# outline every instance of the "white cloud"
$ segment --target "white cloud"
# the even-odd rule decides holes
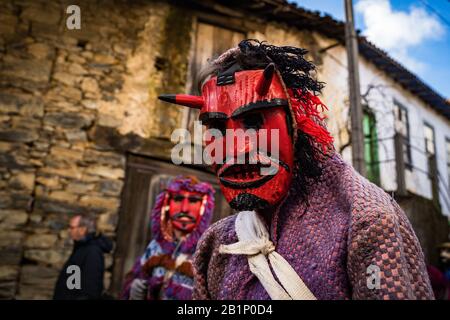
[[[366,28],[363,33],[367,38],[378,46],[387,51],[396,59],[414,72],[419,72],[424,70],[426,64],[409,56],[409,51],[415,47],[422,45],[425,41],[429,40],[438,39],[444,35],[444,28],[437,18],[429,14],[422,8],[411,6],[408,12],[404,11],[397,11],[393,10],[389,0],[359,0],[355,7],[356,12],[362,14]]]

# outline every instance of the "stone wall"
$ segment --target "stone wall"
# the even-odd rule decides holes
[[[0,5],[0,255],[0,298],[38,299],[51,297],[55,280],[58,272],[71,250],[71,244],[68,239],[67,224],[72,215],[82,212],[97,214],[99,230],[114,239],[125,169],[126,152],[140,147],[155,137],[160,137],[161,126],[168,133],[181,122],[181,113],[178,108],[164,108],[157,104],[155,95],[164,90],[173,77],[185,80],[187,58],[180,55],[181,50],[188,50],[185,44],[176,49],[168,49],[165,36],[168,26],[166,22],[178,21],[189,34],[190,17],[168,6],[150,1],[135,2],[115,1],[76,1],[81,9],[81,30],[67,30],[66,25],[66,8],[71,3],[63,1],[2,1]],[[112,255],[106,256],[106,286],[111,275]],[[179,80],[171,89],[184,90],[184,80]],[[180,58],[172,63],[167,56]],[[168,119],[163,125],[161,118]]]

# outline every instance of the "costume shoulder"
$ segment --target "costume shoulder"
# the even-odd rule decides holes
[[[343,185],[349,188],[350,204],[350,226],[348,236],[347,272],[352,286],[352,299],[433,299],[433,294],[426,269],[423,252],[411,225],[404,212],[393,198],[380,188],[357,173],[351,166],[346,166]]]
[[[232,215],[218,221],[210,226],[201,237],[198,243],[193,262],[194,270],[194,277],[195,281],[194,286],[193,299],[199,300],[214,299],[215,297],[215,292],[219,290],[220,280],[216,276],[223,274],[222,269],[226,266],[221,259],[226,259],[226,255],[219,254],[219,246],[222,244],[228,244],[236,242],[237,238],[234,227],[236,215]],[[212,273],[217,278],[211,279]]]

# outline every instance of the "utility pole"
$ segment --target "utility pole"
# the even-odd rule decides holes
[[[352,159],[354,168],[362,175],[366,176],[366,170],[364,156],[364,136],[362,124],[363,124],[363,112],[361,102],[358,61],[358,41],[354,26],[353,11],[353,7],[352,0],[345,0],[345,6],[346,19],[345,30],[345,36],[348,65],[348,76],[350,105]]]

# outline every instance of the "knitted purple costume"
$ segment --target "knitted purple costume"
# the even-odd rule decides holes
[[[296,271],[317,299],[434,299],[433,293],[427,273],[422,250],[409,222],[401,208],[387,193],[361,176],[336,153],[323,163],[323,172],[318,182],[309,187],[308,205],[292,189],[280,208],[272,217],[270,235],[278,253],[282,255]],[[250,272],[246,256],[221,254],[218,247],[222,244],[230,244],[238,241],[234,228],[235,215],[221,220],[211,226],[201,238],[194,259],[195,285],[193,299],[271,299],[256,277]],[[380,285],[374,288],[368,285],[370,277],[369,268],[379,267]]]
[[[208,227],[210,223],[214,209],[214,190],[210,184],[206,183],[193,183],[190,178],[176,177],[168,186],[166,190],[157,196],[155,205],[151,214],[151,226],[153,239],[148,245],[144,254],[137,259],[131,271],[127,274],[121,296],[122,299],[129,300],[131,285],[135,278],[146,279],[148,284],[147,297],[148,300],[187,300],[191,299],[193,286],[192,256],[196,248],[197,243],[200,237]],[[179,243],[166,240],[162,231],[161,215],[163,208],[165,199],[167,192],[175,193],[182,191],[198,192],[207,196],[203,214],[198,226],[189,234],[183,242]],[[175,261],[180,255],[184,255],[188,258],[178,267],[175,266]]]

